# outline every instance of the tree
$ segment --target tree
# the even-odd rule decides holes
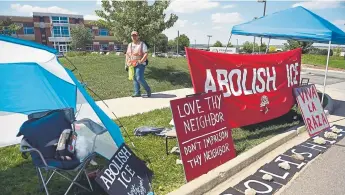
[[[164,34],[160,33],[162,34],[160,34],[154,38],[153,42],[155,42],[151,45],[155,45],[155,50],[160,52],[167,52],[168,46],[168,37]]]
[[[253,53],[253,43],[247,41],[243,44],[242,48],[243,46],[243,51],[246,53]],[[258,52],[259,50],[259,45],[256,43],[255,42],[254,48],[255,52]]]
[[[6,19],[2,21],[0,21],[0,34],[9,35],[15,34],[18,38],[17,31],[21,29],[22,27],[12,21],[11,17],[6,17]]]
[[[83,25],[82,25],[79,24],[74,27],[71,28],[71,36],[72,42],[71,40],[71,45],[73,49],[78,49],[85,50],[87,44],[91,44],[92,42],[92,34],[89,29],[90,28],[87,28]]]
[[[269,52],[274,52],[278,49],[274,46],[270,46],[269,48]]]
[[[222,47],[223,46],[221,42],[220,41],[216,41],[213,46],[214,47]]]
[[[341,52],[342,51],[340,47],[336,47],[334,50],[334,56],[340,56]]]
[[[304,54],[309,52],[312,48],[312,46],[313,42],[307,42],[291,40],[288,40],[287,43],[284,43],[284,50],[290,50],[298,48],[302,48],[302,53]]]
[[[169,40],[168,43],[168,50],[170,51],[174,51],[175,50],[176,52],[176,46],[177,46],[174,40]]]
[[[100,17],[101,19],[95,22],[99,26],[107,28],[111,30],[114,34],[116,40],[122,42],[130,42],[130,33],[135,30],[139,32],[141,39],[148,43],[152,43],[152,39],[162,32],[166,29],[172,27],[178,18],[175,14],[171,14],[165,21],[166,16],[165,11],[169,5],[171,1],[155,1],[152,5],[148,5],[148,1],[114,1],[102,0],[102,10],[96,10],[96,15]]]
[[[233,46],[230,41],[227,45],[227,47],[233,47]]]
[[[176,36],[175,40],[175,44],[177,44],[176,42],[178,38],[178,44],[179,48],[178,50],[180,51],[184,51],[185,47],[189,47],[190,43],[190,41],[188,37],[184,34],[182,34],[177,38]]]
[[[267,46],[265,43],[262,43],[262,45],[260,45],[260,52],[266,52]],[[256,49],[255,51],[257,51]]]

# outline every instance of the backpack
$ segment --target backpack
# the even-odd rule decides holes
[[[143,43],[141,40],[141,47],[140,45],[141,51],[142,54],[143,52]],[[148,59],[147,57],[145,63],[146,61],[146,65],[150,64],[149,63]],[[130,44],[131,52],[132,54],[132,43]]]
[[[73,159],[75,155],[75,149],[77,137],[77,135],[75,131],[70,129],[66,129],[61,133],[56,150],[56,154],[55,157],[56,159],[69,160]],[[67,158],[69,157],[70,159]]]

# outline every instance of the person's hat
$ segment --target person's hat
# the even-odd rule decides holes
[[[131,35],[138,35],[138,32],[136,31],[132,31]]]

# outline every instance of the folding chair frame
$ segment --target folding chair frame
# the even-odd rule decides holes
[[[48,166],[40,151],[33,147],[23,139],[20,146],[20,150],[24,158],[25,156],[26,158],[25,153],[29,152],[34,152],[38,153],[44,165],[45,166],[41,167],[35,166],[36,168],[37,173],[40,180],[39,182],[42,184],[45,190],[47,195],[49,195],[48,189],[47,186],[51,179],[54,175],[56,173],[71,182],[66,192],[65,191],[65,195],[69,194],[68,193],[71,189],[73,185],[76,185],[80,187],[89,192],[93,191],[92,185],[88,177],[87,173],[85,169],[90,162],[95,156],[97,154],[93,153],[91,154],[83,160],[83,161],[79,166],[72,170],[67,170],[56,168],[57,167]],[[79,177],[83,172],[89,184],[89,189],[86,187],[76,182]],[[68,172],[73,171],[77,172],[76,176],[72,179],[68,177],[61,173],[63,172],[70,173]],[[47,171],[47,175],[48,177],[50,171],[54,171],[52,173],[47,180],[43,177],[41,169],[45,169]]]

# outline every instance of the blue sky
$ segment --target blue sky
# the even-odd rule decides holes
[[[210,42],[211,45],[217,40],[221,41],[223,44],[227,42],[231,28],[234,25],[251,20],[255,17],[259,17],[263,15],[264,4],[256,1],[222,1],[200,0],[174,0],[170,5],[166,12],[168,13],[174,13],[178,15],[179,19],[172,28],[163,31],[171,40],[177,36],[177,29],[181,34],[185,34],[189,37],[192,44],[196,41],[197,44],[204,44],[208,42],[207,35],[212,35]],[[12,15],[31,16],[33,12],[51,12],[60,13],[79,14],[84,15],[84,19],[98,19],[93,10],[101,8],[99,0],[77,1],[29,1],[23,0],[21,1],[0,1],[0,15]],[[298,5],[301,5],[333,23],[345,31],[345,0],[331,1],[324,0],[302,1],[278,1],[268,0],[266,10],[266,14],[270,14],[282,10]],[[239,36],[233,36],[231,42],[236,45],[237,39],[240,45],[245,41],[253,41],[253,37]],[[273,40],[271,44],[280,44],[285,41]],[[264,39],[265,43],[268,40]]]

